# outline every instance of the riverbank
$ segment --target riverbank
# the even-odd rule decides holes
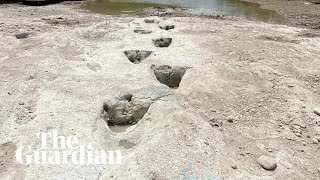
[[[320,174],[319,166],[320,124],[320,82],[320,34],[308,29],[250,21],[229,16],[211,15],[175,17],[174,13],[181,13],[179,9],[163,9],[155,16],[146,14],[139,16],[110,16],[88,12],[80,8],[80,3],[64,3],[38,7],[15,4],[0,5],[0,120],[0,179],[76,179],[150,180],[205,179],[283,179],[317,179]],[[18,164],[14,154],[20,146],[39,147],[40,141],[37,133],[50,132],[54,130],[65,137],[77,136],[80,145],[92,145],[95,149],[112,150],[121,150],[123,155],[123,165],[85,165],[70,164],[52,165]],[[114,133],[114,124],[119,125],[119,120],[127,124],[116,131],[123,133]]]
[[[313,29],[318,30],[320,29],[320,4],[315,4],[310,1],[302,0],[244,0],[244,1],[257,3],[261,5],[262,8],[276,11],[280,14],[284,16],[289,19],[289,20],[292,25],[296,25]]]

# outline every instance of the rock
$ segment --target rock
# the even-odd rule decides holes
[[[276,160],[267,156],[260,156],[257,160],[260,165],[266,170],[275,170],[277,166]]]
[[[19,105],[24,105],[24,102],[19,102]]]
[[[28,37],[29,35],[29,33],[19,33],[21,34],[17,34],[14,36],[18,39],[23,39]]]
[[[236,165],[232,165],[231,168],[233,169],[237,169],[237,166]]]
[[[319,116],[320,116],[320,110],[316,109],[315,108],[314,113]]]
[[[296,136],[301,138],[302,136],[302,134],[298,133],[294,133]]]
[[[218,111],[212,108],[209,110],[212,112],[216,112]]]
[[[234,118],[230,117],[228,117],[227,120],[227,122],[232,123],[234,122]]]
[[[153,32],[150,30],[138,29],[136,29],[135,28],[134,33],[143,34],[149,34]]]
[[[312,138],[312,143],[314,144],[318,144],[318,139],[314,138]]]

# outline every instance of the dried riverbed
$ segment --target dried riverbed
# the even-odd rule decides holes
[[[79,8],[80,4],[63,3],[39,7],[16,5],[0,5],[0,120],[0,179],[73,179],[156,180],[197,178],[232,179],[315,179],[319,178],[320,102],[320,40],[318,32],[307,29],[250,21],[233,17],[214,15],[191,16],[178,9],[153,10],[140,16],[110,16],[88,12]],[[81,144],[89,145],[106,150],[123,150],[124,165],[86,166],[72,164],[42,166],[17,164],[15,152],[19,146],[40,145],[36,133],[54,130],[65,136],[76,136]]]

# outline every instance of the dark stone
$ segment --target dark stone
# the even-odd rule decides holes
[[[29,34],[30,33],[19,33],[21,34],[17,34],[14,36],[18,39],[23,39],[28,38]]]

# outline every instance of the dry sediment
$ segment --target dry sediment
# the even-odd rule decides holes
[[[319,35],[313,34],[307,29],[249,21],[237,18],[211,15],[215,18],[187,17],[174,17],[174,11],[166,17],[107,16],[80,10],[78,5],[55,4],[41,7],[29,7],[18,5],[0,5],[0,26],[0,78],[1,118],[0,141],[1,159],[9,160],[1,164],[0,179],[44,179],[49,177],[53,179],[179,179],[190,174],[203,179],[209,176],[218,179],[316,179],[319,175],[318,169],[320,129],[320,120],[318,115],[320,92],[319,72],[320,46]],[[38,144],[36,133],[56,129],[65,136],[76,135],[81,144],[88,144],[107,150],[121,149],[126,160],[124,164],[119,166],[81,166],[73,165],[49,166],[27,166],[16,164],[13,157],[17,147]],[[154,52],[137,64],[130,62],[124,52],[128,50],[151,51]],[[167,37],[173,38],[171,45],[165,48],[156,47],[152,40]],[[107,121],[120,125],[130,125],[124,132],[118,133],[111,132]],[[146,19],[150,22],[174,22],[175,28],[168,30],[160,29],[158,23],[146,23]],[[138,28],[153,31],[148,34],[140,34],[133,31]],[[31,35],[18,40],[15,34],[27,33]],[[275,170],[268,171],[262,168]]]

